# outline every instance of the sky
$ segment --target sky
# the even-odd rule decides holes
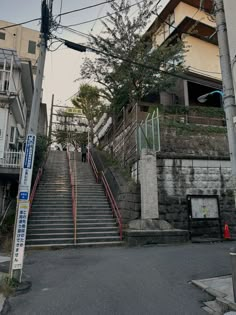
[[[93,53],[82,53],[71,50],[62,45],[59,49],[54,52],[47,51],[44,73],[43,88],[43,100],[47,105],[49,114],[51,103],[52,94],[54,94],[54,103],[58,105],[71,105],[70,98],[77,92],[82,81],[80,75],[80,67],[85,57],[95,58]],[[40,17],[41,11],[41,0],[0,0],[0,19],[15,23],[18,23]],[[61,23],[62,25],[66,25],[83,22],[92,19],[105,15],[110,8],[109,4],[104,4],[84,11],[73,13],[68,15],[62,16]],[[53,14],[55,15],[60,12],[61,1],[62,1],[62,12],[64,12],[104,2],[104,0],[53,0]],[[96,35],[102,31],[103,27],[102,22],[98,21],[74,27],[73,28],[84,33]],[[87,41],[85,37],[79,36],[67,31],[63,32],[59,31],[56,35],[63,38],[79,43],[86,43]],[[37,22],[25,24],[25,27],[27,27],[38,30],[41,29]],[[162,0],[161,5],[164,6],[169,0]],[[131,0],[131,3],[135,3],[136,0]],[[135,15],[136,6],[133,12]],[[88,82],[91,84],[94,82]]]

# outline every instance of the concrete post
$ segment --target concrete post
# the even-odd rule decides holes
[[[231,248],[230,251],[231,260],[232,270],[232,280],[234,296],[234,300],[236,303],[236,248]]]
[[[158,202],[158,194],[157,175],[156,156],[154,152],[146,149],[143,149],[141,153],[141,158],[139,164],[140,181],[141,191],[141,219],[159,219]]]

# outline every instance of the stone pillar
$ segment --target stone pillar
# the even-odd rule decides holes
[[[140,180],[141,192],[141,220],[150,219],[159,219],[158,202],[158,196],[157,175],[156,156],[155,152],[145,149],[143,149],[141,153],[141,157],[139,165]]]

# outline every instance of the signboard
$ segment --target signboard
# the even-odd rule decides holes
[[[18,205],[18,209],[17,224],[15,234],[15,239],[13,255],[12,262],[12,269],[15,270],[22,269],[23,265],[24,252],[25,242],[26,236],[27,222],[29,207],[29,202],[27,201],[24,202],[20,201]]]
[[[216,197],[212,196],[191,196],[191,207],[192,219],[218,219],[219,217],[219,213],[218,200]]]
[[[36,138],[36,136],[32,135],[28,135],[26,143],[25,152],[24,164],[24,168],[31,169],[32,167],[33,157],[34,149]]]
[[[29,199],[29,195],[28,192],[24,191],[21,191],[19,194],[19,200],[28,200]]]
[[[82,115],[83,115],[82,109],[74,108],[67,108],[65,111],[65,113],[77,114]]]
[[[25,191],[29,191],[30,190],[32,174],[33,161],[34,159],[34,154],[36,142],[36,136],[34,135],[28,135],[27,138],[25,149],[25,155],[23,165],[23,167],[21,179],[21,185],[26,186],[27,190]]]

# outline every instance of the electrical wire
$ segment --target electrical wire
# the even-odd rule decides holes
[[[89,51],[96,52],[94,53],[100,54],[120,60],[127,63],[135,65],[141,67],[161,73],[175,77],[183,79],[186,79],[187,77],[183,75],[178,74],[166,71],[155,67],[144,64],[119,56],[99,50],[95,48],[86,46],[85,45],[81,45]],[[56,38],[55,36],[55,38],[64,43],[67,41],[62,38]]]
[[[77,26],[93,22],[99,20],[106,18],[117,13],[114,13],[116,12],[105,15],[104,16],[93,19],[78,23],[67,25],[67,27],[70,27]],[[119,11],[121,12],[130,8],[139,4],[143,2],[145,0],[141,0],[143,1],[140,1],[125,8]]]
[[[106,1],[101,2],[97,4],[96,4],[81,8],[65,12],[62,13],[58,15],[58,17],[61,16],[67,15],[73,13],[81,11],[92,8],[108,3],[116,1],[114,0],[108,0]]]
[[[22,22],[13,24],[6,26],[0,28],[0,30],[2,30],[10,28],[17,26],[23,25],[28,23],[41,20],[41,18],[37,18],[29,20]]]
[[[58,15],[59,17],[59,25],[61,22],[61,15],[63,3],[63,0],[61,0],[60,7],[60,14]]]
[[[104,1],[100,3],[93,5],[88,6],[73,10],[61,13],[56,16],[56,18],[59,17],[73,13],[85,10],[102,5],[108,3],[116,1],[114,0],[107,0],[109,1]],[[36,18],[29,20],[18,23],[13,24],[6,26],[0,28],[0,30],[5,30],[3,29],[11,28],[17,26],[23,25],[28,23],[41,20],[41,17],[37,18]]]

